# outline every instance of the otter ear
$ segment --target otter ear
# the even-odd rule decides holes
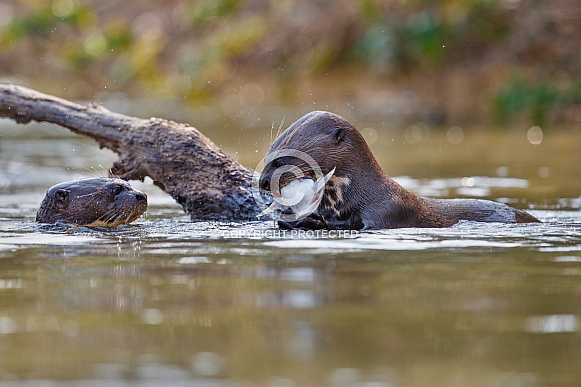
[[[333,136],[338,144],[344,141],[345,139],[346,133],[345,129],[341,128],[335,128],[333,132]]]

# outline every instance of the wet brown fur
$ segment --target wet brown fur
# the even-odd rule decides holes
[[[63,223],[82,226],[94,226],[115,227],[121,224],[131,223],[144,213],[147,208],[147,196],[143,193],[134,189],[126,182],[119,179],[103,177],[79,180],[57,184],[48,190],[40,206],[36,216],[36,221],[42,223]]]
[[[356,128],[346,120],[339,116],[328,112],[313,112],[306,115],[291,125],[272,145],[267,155],[285,149],[294,149],[308,154],[320,165],[323,175],[336,168],[334,175],[325,187],[325,192],[318,211],[330,229],[370,229],[412,227],[448,227],[462,220],[505,222],[509,223],[540,222],[535,217],[523,211],[514,209],[503,204],[485,200],[467,199],[434,199],[420,198],[408,191],[383,172],[364,139]],[[276,158],[265,165],[260,180],[261,187],[266,188],[277,166]],[[306,162],[296,158],[284,157],[282,163],[295,165],[304,172],[314,177],[313,172]],[[291,174],[281,177],[281,187],[294,178]]]

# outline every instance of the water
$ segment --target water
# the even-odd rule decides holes
[[[3,120],[0,125],[0,376],[0,385],[141,386],[573,386],[581,385],[581,212],[581,186],[578,169],[581,146],[577,131],[546,133],[540,146],[527,141],[526,128],[506,134],[466,130],[462,144],[451,144],[446,131],[416,132],[391,130],[380,122],[364,123],[382,166],[413,192],[436,197],[483,197],[530,209],[544,224],[505,225],[464,222],[447,229],[407,229],[349,233],[282,234],[269,222],[237,223],[191,223],[171,198],[148,183],[132,184],[147,192],[151,204],[146,218],[114,230],[39,226],[33,222],[36,209],[48,187],[64,180],[103,175],[116,156],[56,127],[40,125],[17,126]],[[206,131],[218,144],[246,164],[254,167],[268,146],[271,128],[245,127],[243,140],[234,139],[221,125]]]

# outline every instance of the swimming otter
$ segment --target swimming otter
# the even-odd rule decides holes
[[[131,223],[147,210],[147,198],[146,194],[132,188],[128,183],[121,179],[100,177],[66,182],[55,185],[48,190],[41,204],[36,216],[36,221],[42,223],[64,223],[82,226],[93,226],[116,227],[121,224]]]
[[[265,158],[265,165],[259,180],[260,189],[271,192],[275,197],[280,197],[280,190],[293,180],[308,178],[316,180],[335,168],[335,172],[326,185],[318,210],[314,214],[294,222],[279,221],[279,225],[284,228],[373,229],[415,227],[449,227],[461,220],[488,222],[516,223],[539,222],[537,218],[523,211],[493,201],[473,199],[434,199],[418,197],[405,189],[383,172],[362,136],[355,127],[342,117],[328,112],[315,111],[304,116],[291,125],[271,146]],[[305,160],[305,153],[318,165],[313,169],[313,162]],[[280,167],[287,168],[281,173]]]

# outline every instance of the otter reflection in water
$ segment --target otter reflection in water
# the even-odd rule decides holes
[[[474,199],[441,199],[421,198],[405,189],[384,173],[359,131],[345,119],[332,113],[316,111],[305,115],[294,123],[273,143],[265,157],[265,164],[258,183],[261,190],[269,192],[276,198],[281,197],[281,190],[295,180],[310,179],[316,180],[335,169],[334,173],[324,187],[324,192],[317,209],[311,215],[289,222],[282,220],[278,223],[282,228],[337,229],[375,229],[413,227],[449,227],[461,220],[488,222],[516,223],[539,222],[536,218],[525,212],[497,202]],[[299,155],[309,155],[308,160]],[[287,208],[286,214],[293,211]]]
[[[42,223],[63,223],[82,226],[93,226],[116,227],[122,224],[131,223],[147,210],[147,194],[134,189],[126,182],[120,179],[100,177],[66,182],[55,185],[48,190],[41,204],[36,216],[36,221]]]

